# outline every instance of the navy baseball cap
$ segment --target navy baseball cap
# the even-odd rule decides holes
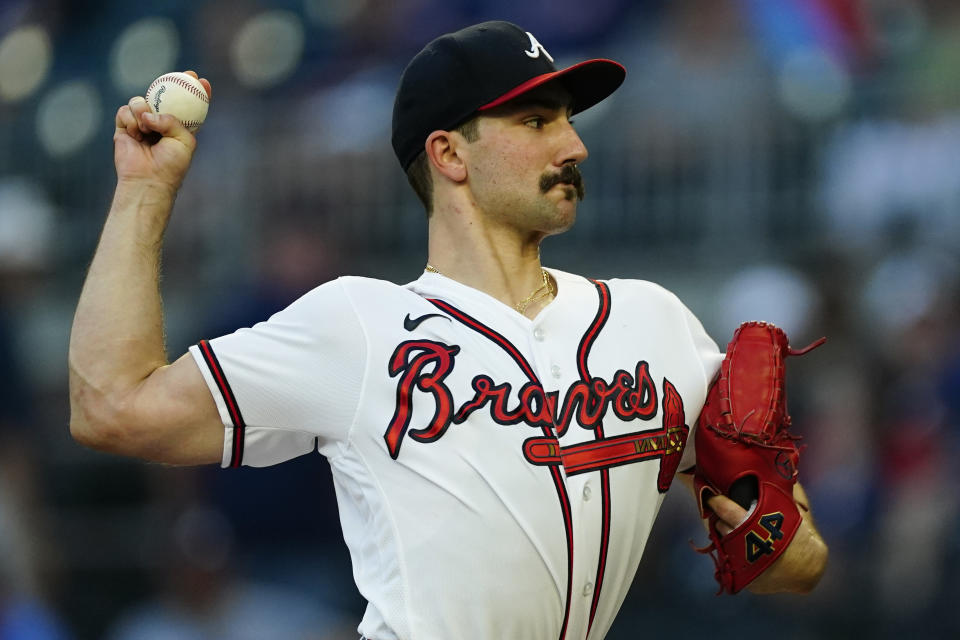
[[[572,113],[581,112],[604,99],[620,86],[626,74],[623,65],[608,59],[591,59],[560,70],[556,69],[551,56],[532,34],[509,22],[492,20],[437,37],[411,60],[402,75],[394,104],[392,123],[392,145],[404,172],[423,149],[426,138],[435,130],[452,130],[477,113],[500,105],[550,81],[559,81],[572,96]]]

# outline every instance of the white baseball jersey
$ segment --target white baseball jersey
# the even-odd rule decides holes
[[[438,274],[427,273],[406,286],[364,278],[342,278],[320,286],[265,322],[190,348],[214,397],[226,428],[223,466],[268,466],[317,449],[330,461],[356,584],[369,604],[358,630],[369,639],[584,640],[605,636],[630,586],[660,504],[683,457],[693,461],[688,439],[722,355],[694,317],[670,292],[650,283],[633,280],[594,281],[551,269],[558,284],[558,295],[533,321],[487,295]]]

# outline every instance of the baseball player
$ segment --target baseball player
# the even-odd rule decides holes
[[[423,275],[406,285],[348,276],[323,284],[264,322],[196,345],[173,364],[166,364],[157,277],[163,231],[196,141],[172,116],[153,116],[139,97],[117,112],[115,140],[116,194],[78,305],[70,347],[72,432],[76,440],[99,449],[175,464],[272,465],[317,450],[329,459],[356,584],[369,604],[358,629],[366,639],[600,639],[607,633],[632,581],[660,504],[677,470],[694,467],[691,432],[723,356],[690,311],[671,293],[652,283],[633,280],[596,281],[540,265],[539,242],[572,226],[584,190],[578,166],[588,154],[569,117],[608,97],[624,81],[624,67],[610,60],[589,60],[558,71],[549,52],[533,34],[507,22],[487,22],[437,38],[411,61],[400,80],[393,116],[393,150],[429,213],[429,254]],[[807,517],[784,555],[754,583],[758,590],[807,590],[817,581],[826,551]],[[747,511],[720,494],[709,499],[721,533],[735,529]]]

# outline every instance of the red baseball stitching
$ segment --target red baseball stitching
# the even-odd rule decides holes
[[[209,104],[209,98],[204,90],[183,79],[182,77],[176,74],[167,74],[156,79],[148,88],[146,93],[148,96],[157,84],[167,81],[172,82],[186,89],[205,102]]]

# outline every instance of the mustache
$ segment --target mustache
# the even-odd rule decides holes
[[[540,187],[542,192],[545,193],[558,184],[568,184],[574,187],[578,199],[582,201],[585,195],[585,189],[581,172],[578,166],[574,164],[565,164],[559,172],[551,174],[544,174],[540,179]]]

